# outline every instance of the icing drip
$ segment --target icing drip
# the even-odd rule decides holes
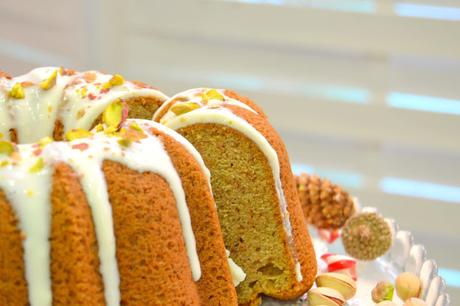
[[[230,253],[227,249],[226,251],[228,263],[232,277],[233,281],[233,285],[236,287],[242,282],[245,280],[246,276],[246,274],[241,267],[236,264],[230,256]]]
[[[0,133],[7,134],[10,129],[16,129],[20,143],[30,143],[35,142],[44,137],[53,135],[56,120],[60,120],[64,126],[64,132],[77,128],[90,129],[94,122],[107,106],[115,100],[149,96],[164,100],[168,97],[154,89],[144,87],[128,81],[123,81],[116,85],[106,86],[113,76],[104,74],[94,71],[79,73],[64,74],[60,68],[52,67],[36,68],[27,74],[10,79],[0,78]],[[12,95],[11,93],[15,86],[20,86],[24,95]],[[51,85],[46,87],[47,80]],[[12,118],[7,118],[10,112]]]
[[[223,107],[216,108],[207,106],[199,108],[180,115],[176,115],[170,110],[162,119],[153,117],[157,120],[160,119],[162,124],[175,130],[194,124],[205,123],[213,123],[228,126],[242,133],[256,144],[266,157],[271,167],[276,189],[280,204],[281,216],[282,214],[284,228],[289,241],[291,251],[295,260],[296,265],[301,265],[298,261],[296,250],[292,235],[292,228],[286,201],[281,183],[279,162],[277,154],[265,137],[246,121],[232,113],[231,111]],[[296,268],[296,278],[300,283],[303,279],[300,269]]]
[[[52,303],[50,272],[50,248],[48,240],[50,233],[50,209],[49,198],[53,165],[58,162],[63,162],[71,166],[81,179],[82,187],[86,194],[92,212],[99,249],[101,264],[100,270],[103,278],[106,302],[110,306],[120,304],[119,279],[115,248],[116,244],[113,226],[111,207],[109,203],[105,179],[101,167],[104,160],[111,160],[121,163],[134,170],[141,172],[150,171],[163,177],[168,182],[175,198],[194,281],[201,277],[201,270],[195,244],[190,217],[180,179],[162,143],[152,135],[148,134],[149,129],[158,126],[147,120],[127,120],[126,127],[135,122],[142,128],[147,137],[133,143],[127,148],[120,146],[118,137],[108,137],[101,133],[97,133],[90,137],[68,142],[53,142],[45,146],[39,155],[35,154],[37,145],[18,145],[20,160],[13,163],[11,158],[0,156],[0,162],[7,161],[8,165],[0,168],[0,187],[4,190],[18,217],[21,231],[25,234],[24,244],[26,269],[26,277],[28,284],[31,306],[46,306]]]
[[[10,86],[17,84],[23,84],[25,96],[23,99],[17,99],[9,98],[9,102],[14,120],[15,128],[18,134],[18,138],[21,143],[29,143],[37,141],[42,138],[53,134],[57,114],[62,98],[64,88],[66,84],[66,78],[57,78],[54,86],[47,90],[43,90],[39,85],[42,81],[47,79],[57,68],[39,68],[32,71],[28,74],[14,78],[10,81]]]
[[[32,158],[32,151],[29,147],[21,148],[21,155],[25,157],[24,161],[25,162],[13,167],[0,168],[0,187],[4,192],[17,216],[21,231],[25,237],[23,243],[25,271],[25,277],[28,283],[29,297],[32,306],[42,306],[51,305],[52,301],[51,289],[50,264],[50,257],[49,253],[50,245],[49,241],[50,231],[50,211],[49,200],[52,170],[48,168],[43,169],[40,173],[30,173],[29,170],[36,162],[37,158]]]

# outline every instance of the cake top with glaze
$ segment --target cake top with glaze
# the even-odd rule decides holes
[[[11,77],[4,73],[0,73],[0,138],[9,139],[11,130],[17,132],[19,143],[33,143],[46,136],[52,136],[56,121],[61,123],[65,132],[75,128],[90,129],[102,111],[113,101],[137,97],[153,96],[161,100],[167,100],[166,96],[154,88],[139,82],[126,81],[120,74],[111,75],[93,71],[79,72],[68,69],[53,67],[41,67],[33,70],[26,74],[16,77]]]

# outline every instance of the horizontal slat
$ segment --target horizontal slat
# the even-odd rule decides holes
[[[172,35],[207,38],[221,38],[237,43],[266,44],[297,48],[319,48],[357,51],[379,55],[396,53],[455,58],[460,59],[460,45],[451,43],[453,37],[460,37],[460,29],[455,21],[435,20],[368,14],[348,13],[326,10],[303,9],[296,7],[286,7],[205,0],[184,2],[179,0],[172,0],[165,5],[161,2],[155,2],[144,0],[128,1],[128,17],[134,16],[130,21],[138,31],[142,31],[149,35],[154,35],[159,32]],[[152,22],[152,12],[156,12],[154,24]],[[188,26],[184,27],[179,21],[184,21]]]

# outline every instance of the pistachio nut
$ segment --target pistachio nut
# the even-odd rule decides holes
[[[172,106],[170,110],[175,114],[179,116],[180,115],[187,113],[200,107],[201,106],[197,104],[192,102],[185,102],[181,103],[177,103]]]
[[[334,289],[325,287],[320,287],[312,289],[308,292],[308,298],[309,306],[343,306],[346,300],[345,299],[340,292]]]
[[[343,274],[330,272],[332,273],[326,273],[319,275],[316,279],[316,283],[318,287],[325,287],[334,289],[341,293],[342,296],[347,300],[353,297],[356,293],[356,283],[350,276]]]
[[[371,293],[372,297],[372,300],[376,303],[377,303],[384,301],[390,301],[393,299],[394,287],[390,282],[385,281],[381,281],[375,286]]]
[[[405,301],[410,298],[415,297],[419,297],[422,288],[422,284],[420,279],[413,273],[409,272],[404,272],[397,276],[395,286],[397,294],[402,301]]]

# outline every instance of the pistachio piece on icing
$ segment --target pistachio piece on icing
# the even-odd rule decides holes
[[[45,166],[44,159],[42,158],[38,158],[34,165],[29,168],[29,172],[32,173],[37,173],[41,171],[44,167]]]
[[[84,138],[92,136],[92,133],[86,130],[82,129],[72,129],[65,134],[65,137],[67,141],[71,141],[77,139]]]
[[[131,123],[129,127],[132,129],[133,129],[139,132],[143,132],[143,131],[139,125],[135,122]]]
[[[81,98],[85,98],[87,94],[88,90],[86,86],[84,86],[80,88],[75,91],[80,95]]]
[[[200,108],[201,107],[197,104],[193,102],[181,102],[173,105],[170,109],[174,114],[178,116],[189,112],[196,109]]]
[[[40,87],[45,90],[47,90],[53,87],[56,83],[57,76],[58,72],[58,69],[55,69],[48,78],[40,83]]]
[[[347,300],[353,297],[356,293],[357,288],[356,287],[356,282],[349,276],[344,274],[329,272],[331,273],[326,273],[319,275],[316,279],[316,283],[318,287],[325,287],[334,289],[341,293],[343,297]]]
[[[132,143],[132,140],[128,138],[123,137],[118,140],[118,142],[120,146],[125,148],[129,147]]]
[[[308,301],[310,306],[343,306],[345,303],[345,298],[336,290],[331,288],[321,287],[316,288],[312,289],[308,292]]]
[[[104,110],[103,114],[102,119],[105,124],[110,127],[114,127],[118,128],[123,121],[126,120],[128,114],[128,110],[121,100],[116,100],[118,101],[113,102]]]
[[[100,123],[98,124],[94,127],[94,130],[97,132],[102,132],[104,129],[103,125]]]
[[[125,80],[124,79],[120,74],[114,74],[111,79],[107,82],[102,85],[103,90],[104,89],[108,89],[112,87],[117,86],[123,85]]]
[[[8,155],[12,154],[15,150],[14,144],[8,141],[0,141],[0,154],[3,154]]]
[[[53,142],[53,138],[52,138],[48,136],[48,137],[43,138],[38,141],[39,147],[42,148],[43,148],[50,143]]]
[[[14,85],[9,93],[9,96],[16,99],[23,99],[25,98],[25,94],[24,87],[19,83],[14,84]]]
[[[203,95],[204,100],[208,101],[209,100],[217,100],[224,101],[224,96],[216,89],[208,89]]]
[[[118,132],[117,134],[117,128],[115,127],[110,126],[108,127],[104,127],[104,133],[105,135],[110,137],[117,136]]]

